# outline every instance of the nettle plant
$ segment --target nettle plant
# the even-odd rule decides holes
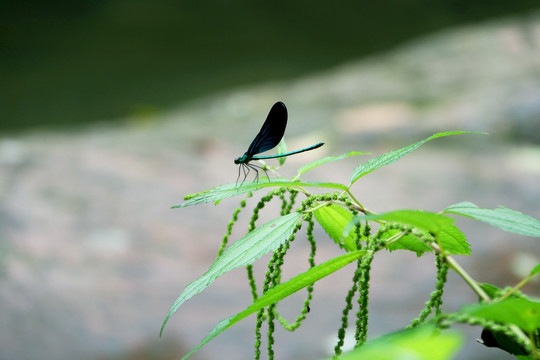
[[[244,194],[249,198],[254,192],[270,189],[253,208],[248,230],[245,236],[228,246],[228,241],[240,212],[246,209],[246,200],[242,199],[233,214],[215,261],[203,276],[189,284],[173,304],[162,325],[160,335],[171,316],[183,303],[209,286],[221,275],[236,268],[245,267],[253,301],[246,309],[219,322],[201,342],[183,358],[187,358],[212,339],[236,323],[252,314],[256,314],[255,341],[255,359],[260,359],[263,345],[262,325],[267,322],[266,349],[268,358],[274,359],[274,336],[277,323],[290,332],[296,330],[309,313],[315,282],[351,264],[355,269],[350,288],[344,295],[344,306],[341,316],[341,326],[337,332],[334,359],[395,359],[405,355],[409,359],[450,359],[463,344],[463,336],[457,331],[449,328],[457,322],[482,327],[480,342],[487,346],[500,348],[522,359],[540,359],[540,303],[521,292],[520,288],[540,271],[540,264],[530,270],[530,274],[516,285],[503,289],[475,280],[456,260],[455,255],[472,255],[465,236],[449,215],[465,216],[497,227],[504,231],[540,238],[540,221],[517,211],[502,207],[484,210],[469,202],[463,202],[449,206],[438,212],[415,210],[399,210],[378,214],[364,207],[351,190],[351,186],[364,176],[381,167],[395,162],[430,140],[467,132],[457,131],[436,134],[412,145],[377,156],[360,165],[353,171],[348,185],[325,182],[302,182],[299,177],[309,170],[324,164],[361,154],[357,152],[320,159],[301,168],[293,179],[261,179],[257,181],[228,184],[200,193],[186,196],[184,203],[173,207],[180,208],[210,202],[217,204],[223,199]],[[369,293],[371,263],[379,251],[410,250],[419,256],[433,252],[436,262],[436,285],[419,316],[406,328],[367,342]],[[449,269],[456,272],[479,298],[479,304],[465,304],[459,312],[447,313],[442,310],[442,298]],[[282,277],[282,270],[287,252],[303,226],[310,246],[308,270],[285,281]],[[320,264],[314,262],[317,245],[313,232],[316,221],[344,253]],[[302,310],[294,322],[290,323],[281,316],[277,309],[279,302],[303,288],[307,293]],[[261,211],[272,199],[281,202],[279,216],[263,225],[255,225]],[[252,263],[267,253],[272,253],[262,286],[258,286],[253,273]],[[346,330],[354,322],[355,350],[343,352]],[[308,191],[315,188],[329,189],[327,193],[315,194]],[[263,165],[265,170],[273,169]]]

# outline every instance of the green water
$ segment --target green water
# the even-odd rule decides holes
[[[428,1],[412,0],[365,2],[346,0],[337,2],[289,1],[266,2],[209,0],[204,2],[153,0],[149,1],[102,1],[87,2],[54,1],[50,2],[5,1],[0,4],[0,132],[36,126],[62,126],[114,119],[137,114],[151,114],[190,99],[223,89],[273,79],[287,79],[329,67],[379,51],[411,38],[449,26],[514,13],[526,14],[527,10],[540,7],[539,1]]]

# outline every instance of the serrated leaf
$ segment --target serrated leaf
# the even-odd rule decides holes
[[[203,276],[189,284],[179,296],[171,308],[162,325],[160,333],[161,334],[170,316],[186,301],[195,295],[201,292],[220,276],[229,271],[252,263],[267,253],[275,250],[289,238],[302,215],[296,212],[275,219],[257,228],[246,236],[230,245],[215,261]]]
[[[233,183],[227,184],[190,196],[184,203],[172,206],[171,208],[181,208],[204,203],[213,202],[217,205],[223,199],[258,190],[263,188],[262,181],[258,182],[245,182],[239,185]]]
[[[488,283],[480,283],[479,285],[482,289],[488,296],[490,299],[494,299],[498,297],[503,291],[503,290],[496,286]],[[481,297],[479,297],[479,301],[481,301]]]
[[[353,219],[354,224],[365,221],[381,220],[391,222],[395,222],[410,225],[431,233],[438,235],[441,231],[443,229],[454,222],[454,219],[446,216],[430,212],[419,210],[398,210],[381,214],[372,215],[358,216]]]
[[[342,184],[325,182],[303,182],[295,181],[279,178],[280,179],[260,180],[257,182],[246,182],[239,184],[227,184],[190,196],[184,203],[172,206],[172,208],[179,208],[211,202],[217,203],[223,199],[262,189],[266,187],[278,187],[282,186],[289,187],[320,187],[346,191],[348,187]]]
[[[452,359],[454,354],[458,351],[463,342],[463,336],[456,332],[452,332],[448,331],[442,332],[429,325],[424,325],[419,327],[399,331],[385,335],[370,341],[356,350],[346,353],[339,357],[340,360],[358,360],[362,359],[377,360],[393,360],[397,359],[416,360],[443,360]]]
[[[344,159],[353,156],[365,154],[369,154],[371,153],[366,153],[353,151],[346,154],[343,154],[339,156],[331,156],[316,160],[308,164],[301,167],[298,171],[297,177],[310,170],[317,167],[327,163],[336,161]]]
[[[527,236],[540,237],[540,221],[518,211],[504,207],[500,207],[496,209],[483,209],[470,202],[462,202],[448,207],[443,211],[446,213],[451,213],[468,217],[484,222],[499,228],[505,231]]]
[[[531,333],[540,327],[540,303],[523,298],[512,298],[493,303],[467,306],[462,309],[459,313],[466,314],[484,319],[507,324],[514,324],[528,333]]]
[[[410,251],[415,252],[418,257],[422,255],[427,252],[431,252],[433,249],[413,235],[406,235],[397,241],[387,246],[388,251],[402,250],[406,250]],[[381,239],[386,240],[392,236],[400,232],[400,231],[396,229],[392,229],[382,234]]]
[[[321,207],[314,211],[314,215],[318,222],[329,236],[333,239],[335,243],[343,247],[348,251],[352,251],[356,249],[354,237],[354,233],[350,232],[348,236],[344,237],[344,231],[351,221],[353,216],[349,211],[337,205],[332,205]]]
[[[359,166],[354,170],[350,180],[351,185],[363,176],[383,166],[391,164],[413,151],[425,143],[431,140],[442,137],[466,133],[473,134],[484,134],[484,133],[465,131],[455,131],[449,132],[437,133],[416,143],[381,155],[371,159],[367,162]]]
[[[396,222],[410,225],[431,233],[437,235],[445,228],[453,223],[454,219],[434,213],[421,210],[399,210],[394,212],[385,213],[381,219],[388,221]]]
[[[455,231],[458,231],[452,224],[455,219],[439,214],[418,210],[400,210],[381,214],[361,216],[355,217],[347,229],[350,230],[352,224],[357,224],[364,221],[382,221],[393,222],[408,225],[432,234],[435,236],[442,236],[442,241],[441,245],[449,246],[451,250],[460,253],[466,253],[468,250],[468,244],[459,244],[460,241],[464,241],[464,235],[462,240]],[[399,249],[414,251],[419,256],[428,251],[432,250],[430,247],[413,235],[406,235],[394,243],[390,244],[387,248],[391,251]],[[390,230],[383,234],[383,239],[387,239],[399,232],[399,231]]]
[[[444,227],[441,230],[438,235],[438,240],[440,245],[447,253],[455,255],[471,255],[471,251],[465,235],[453,224],[449,223]]]
[[[207,343],[225,330],[246,317],[270,305],[279,301],[329,275],[365,255],[366,250],[359,250],[336,257],[322,264],[318,265],[269,290],[255,301],[255,302],[243,311],[222,321],[192,350],[188,354],[181,359],[186,359]]]

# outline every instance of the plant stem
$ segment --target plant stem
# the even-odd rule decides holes
[[[365,215],[366,213],[366,211],[359,201],[357,200],[351,192],[350,189],[347,189],[346,191],[350,198],[354,200],[358,206],[358,208],[356,210],[363,212]]]
[[[455,259],[448,255],[443,253],[441,249],[436,243],[431,243],[428,245],[438,253],[443,255],[449,265],[458,275],[462,277],[469,286],[485,301],[489,303],[492,301],[489,297],[478,284],[459,264]]]
[[[434,249],[437,253],[442,254],[445,258],[448,264],[456,273],[462,277],[465,281],[482,299],[488,303],[493,302],[489,297],[472,277],[450,256],[444,253],[438,245],[434,243],[430,243],[429,246]],[[522,329],[517,326],[513,324],[509,324],[509,326],[514,333],[524,341],[531,344],[533,347],[533,354],[537,355],[534,346],[531,341],[523,331]]]
[[[521,281],[509,291],[499,298],[499,300],[503,300],[507,298],[518,290],[528,282],[528,281],[533,277],[529,275]]]

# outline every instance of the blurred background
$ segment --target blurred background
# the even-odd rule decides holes
[[[290,150],[324,141],[323,148],[287,159],[280,175],[292,177],[298,168],[311,160],[356,150],[378,154],[416,142],[434,132],[456,130],[484,131],[491,134],[454,136],[430,142],[407,157],[360,180],[353,188],[357,198],[375,212],[414,207],[436,212],[459,201],[471,201],[486,209],[504,205],[540,219],[540,6],[537,1],[380,1],[368,4],[345,0],[336,5],[303,1],[266,3],[207,1],[204,5],[184,1],[102,1],[85,2],[0,1],[0,359],[178,359],[197,344],[218,321],[245,308],[251,300],[244,270],[232,271],[183,306],[170,320],[161,339],[157,336],[164,316],[185,285],[202,275],[213,261],[237,199],[172,211],[169,206],[182,202],[182,196],[236,180],[237,168],[232,161],[246,150],[275,101],[284,100],[290,112],[286,139]],[[421,310],[435,283],[433,257],[399,252],[377,256],[373,267],[370,309],[370,338],[406,326]],[[516,284],[539,260],[538,240],[503,232],[472,221],[456,219],[469,239],[474,256],[457,258],[476,280],[504,287]],[[280,329],[275,337],[277,359],[315,359],[331,355],[353,269],[345,269],[316,284],[310,318],[292,335]],[[192,359],[253,358],[253,318],[247,319],[206,345]],[[305,173],[305,180],[348,182],[352,170],[370,157],[363,155]],[[459,327],[467,335],[458,359],[512,359],[508,354],[476,344],[479,328]],[[477,300],[471,290],[451,273],[445,299],[445,310],[452,311]],[[288,258],[284,279],[307,269],[307,242],[299,235]],[[319,262],[340,254],[318,227]],[[303,293],[279,306],[291,320],[300,311]],[[244,236],[249,214],[242,215],[230,240]],[[540,296],[538,283],[530,283],[523,291]],[[260,280],[265,273],[264,258],[254,267]],[[277,214],[269,210],[262,213],[261,224]]]

